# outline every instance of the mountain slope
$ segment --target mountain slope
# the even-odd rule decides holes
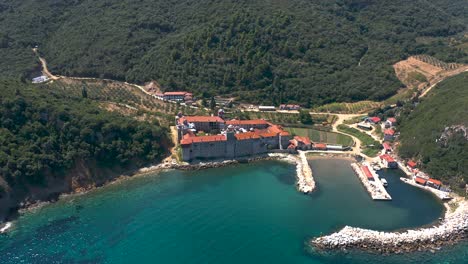
[[[101,185],[106,181],[144,165],[158,162],[166,153],[170,141],[167,136],[167,129],[161,127],[156,123],[139,122],[130,117],[108,112],[98,107],[97,103],[87,99],[66,97],[62,93],[49,90],[44,87],[23,84],[15,81],[0,80],[0,222],[10,207],[14,207],[24,200],[36,201],[50,198],[64,192],[69,192],[77,188]]]
[[[414,158],[422,163],[423,167],[431,176],[441,179],[446,183],[450,183],[453,188],[458,189],[464,188],[468,181],[468,91],[467,87],[468,81],[468,73],[465,72],[442,82],[429,92],[429,93],[412,112],[407,111],[402,114],[400,130],[401,134],[400,138],[401,144],[399,151],[400,155],[405,158]]]
[[[0,4],[0,55],[5,59],[0,62],[0,69],[4,74],[28,76],[33,69],[34,61],[29,49],[38,43],[42,55],[49,60],[51,71],[70,76],[104,77],[140,83],[155,79],[168,90],[187,89],[208,96],[216,94],[231,94],[252,102],[268,103],[297,102],[304,104],[322,104],[336,101],[381,100],[393,94],[402,85],[394,75],[392,64],[413,54],[427,53],[447,62],[468,62],[467,52],[452,45],[452,38],[458,38],[466,28],[465,1],[432,0],[402,1],[342,0],[335,1],[281,0],[251,1],[181,0],[177,1],[79,0],[9,1]]]

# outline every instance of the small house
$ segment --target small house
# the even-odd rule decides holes
[[[295,136],[290,142],[292,144],[296,147],[296,149],[306,150],[310,150],[312,147],[312,143],[308,137]]]
[[[431,179],[428,179],[426,184],[431,187],[436,189],[440,189],[441,185],[442,187],[442,183],[441,181],[430,178]]]
[[[410,160],[407,162],[407,166],[411,169],[415,169],[417,165],[417,163],[412,160]]]
[[[384,150],[385,150],[385,153],[390,153],[392,152],[392,148],[388,142],[384,142],[382,145]]]
[[[385,154],[380,156],[380,159],[384,166],[388,168],[397,168],[398,166],[397,162],[391,156],[387,154]]]
[[[377,117],[372,117],[368,118],[368,121],[374,124],[377,124],[381,122],[381,118]]]
[[[415,177],[415,182],[420,185],[425,186],[427,181],[426,179],[419,177]]]
[[[392,129],[386,129],[384,132],[384,141],[393,141],[394,139],[395,131]]]
[[[392,117],[390,118],[388,118],[385,123],[385,127],[388,128],[395,126],[397,121],[396,118]]]

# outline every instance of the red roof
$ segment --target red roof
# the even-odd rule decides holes
[[[239,140],[256,139],[260,138],[260,135],[258,133],[254,132],[245,132],[247,133],[243,133],[235,134],[236,139]]]
[[[377,123],[381,121],[382,120],[378,117],[371,117],[370,119],[373,123]]]
[[[233,126],[240,125],[268,125],[268,122],[264,120],[260,119],[257,119],[253,120],[232,120],[226,121],[226,124],[229,125],[235,125]]]
[[[187,94],[187,92],[165,92],[164,95],[167,96],[175,96],[180,95],[178,96],[183,96]]]
[[[384,132],[385,135],[392,135],[392,137],[395,133],[396,132],[392,129],[386,129]]]
[[[395,161],[390,155],[386,154],[382,155],[381,154],[380,158],[386,160],[388,162],[395,162]]]
[[[294,139],[306,145],[310,145],[311,144],[311,140],[307,137],[295,136]]]
[[[389,143],[385,142],[382,144],[382,145],[385,150],[391,150],[391,147]]]
[[[374,178],[372,174],[367,166],[362,166],[362,168],[361,166],[362,170],[368,179],[372,179]]]
[[[314,143],[314,148],[319,149],[325,149],[327,148],[326,144],[322,143]]]
[[[411,160],[410,159],[407,163],[408,166],[412,168],[416,167],[417,166],[416,162],[415,162]]]
[[[209,136],[204,136],[188,137],[184,137],[181,141],[181,145],[188,145],[194,143],[209,142],[213,142],[226,141],[226,137],[223,135],[211,135]]]
[[[396,118],[391,117],[386,120],[392,123],[396,123],[397,122]]]
[[[441,181],[430,178],[428,181],[429,182],[430,182],[437,185],[442,185],[442,182]]]
[[[185,120],[190,123],[196,123],[213,122],[224,123],[224,120],[218,116],[185,116],[179,119],[179,123],[182,124],[184,121]]]
[[[422,178],[418,177],[415,177],[415,181],[418,183],[425,185],[426,184],[426,180]]]

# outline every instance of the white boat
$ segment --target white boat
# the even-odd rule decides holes
[[[380,178],[381,181],[384,187],[387,187],[388,185],[388,183],[385,178]]]

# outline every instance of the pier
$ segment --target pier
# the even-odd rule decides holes
[[[298,180],[297,184],[298,188],[298,190],[304,193],[308,193],[312,192],[315,188],[316,186],[315,182],[313,178],[312,171],[309,164],[307,160],[306,153],[303,151],[299,151],[298,150],[299,154],[296,161],[296,167]]]
[[[413,178],[410,179],[406,178],[400,178],[400,180],[415,187],[417,187],[431,192],[439,198],[439,199],[444,200],[449,200],[453,198],[449,195],[449,193],[443,191],[427,186],[423,186],[414,182]]]
[[[391,197],[388,193],[377,175],[370,166],[368,166],[369,170],[369,171],[372,175],[374,179],[374,181],[369,181],[368,177],[365,174],[365,173],[357,163],[350,164],[360,180],[373,200],[383,200],[388,201],[393,199]]]

